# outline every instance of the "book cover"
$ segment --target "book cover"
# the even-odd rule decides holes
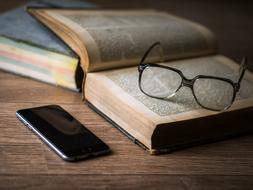
[[[65,0],[61,1],[54,0],[52,1],[44,0],[42,1],[32,1],[25,5],[6,12],[0,15],[0,25],[1,23],[0,32],[0,60],[1,62],[0,67],[1,69],[49,83],[61,86],[75,90],[80,90],[83,76],[83,72],[80,66],[78,54],[77,56],[73,50],[66,45],[60,38],[25,11],[27,7],[35,7],[40,8],[44,7],[73,8],[91,8],[95,6],[85,2]]]

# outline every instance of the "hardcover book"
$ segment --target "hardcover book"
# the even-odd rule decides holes
[[[26,12],[25,7],[38,7],[77,8],[88,8],[92,7],[92,4],[77,1],[63,0],[65,1],[53,0],[41,0],[39,1],[32,1],[24,6],[1,14],[0,17],[0,69],[18,74],[56,85],[78,91],[80,90],[83,76],[83,72],[80,66],[79,57],[60,39],[48,29]]]
[[[247,70],[241,84],[240,89],[233,104],[228,110],[220,112],[207,110],[197,104],[190,89],[183,87],[170,99],[159,99],[148,96],[139,89],[139,72],[137,67],[148,48],[155,42],[161,42],[165,61],[160,62],[161,57],[156,50],[147,57],[147,63],[153,63],[178,69],[183,72],[186,78],[190,79],[198,75],[206,75],[227,78],[232,81],[237,81],[239,74],[239,65],[232,60],[218,53],[218,46],[213,34],[203,26],[188,20],[162,12],[150,10],[123,11],[79,10],[35,9],[29,9],[30,13],[51,29],[62,39],[80,56],[82,67],[86,75],[83,94],[89,105],[134,141],[147,149],[152,154],[168,152],[180,148],[213,141],[251,132],[252,128],[251,118],[253,109],[253,75]],[[210,102],[209,94],[224,92],[225,88],[213,88],[212,93],[203,95],[201,100]],[[157,72],[157,76],[149,80],[157,80],[161,74]],[[175,77],[170,80],[175,81]]]

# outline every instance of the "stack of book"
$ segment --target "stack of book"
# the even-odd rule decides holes
[[[76,1],[70,1],[66,0],[62,1],[52,0],[42,0],[38,1],[33,1],[24,6],[7,12],[0,15],[0,69],[18,74],[52,84],[78,91],[81,89],[82,80],[83,76],[83,72],[80,66],[79,57],[64,43],[53,33],[31,16],[26,10],[29,7],[34,7],[41,8],[45,7],[60,8],[90,8],[94,6],[92,4]]]
[[[26,30],[30,32],[23,35],[25,28],[11,36],[0,38],[1,46],[1,68],[72,89],[79,89],[82,81],[79,69],[79,62],[85,74],[83,94],[90,107],[99,113],[136,143],[148,150],[152,154],[162,153],[189,146],[218,140],[253,131],[251,118],[253,110],[253,74],[247,71],[241,83],[241,87],[231,108],[223,112],[211,111],[199,106],[194,99],[190,90],[183,87],[173,99],[164,100],[150,97],[141,92],[138,85],[139,79],[137,66],[147,49],[155,42],[161,42],[165,61],[161,63],[158,51],[154,51],[147,59],[147,63],[155,63],[173,67],[181,70],[187,78],[192,78],[197,75],[210,75],[216,77],[225,77],[233,81],[237,81],[239,66],[232,60],[218,53],[218,46],[213,34],[203,26],[179,17],[162,12],[149,10],[122,11],[112,10],[100,10],[28,8],[29,13],[55,33],[65,44],[49,32],[44,26],[43,30],[37,31],[38,23],[30,15],[28,20],[35,24]],[[11,28],[10,25],[19,25],[11,17],[14,13],[9,12],[1,16],[1,20],[8,20],[6,24],[8,31],[15,31],[17,27]],[[207,94],[202,99],[208,102],[209,98]],[[26,15],[20,10],[16,10],[15,13]],[[213,88],[213,93],[224,89]],[[7,32],[2,29],[0,33],[7,36]],[[21,40],[16,39],[18,35],[22,35]],[[32,39],[32,43],[26,42]]]

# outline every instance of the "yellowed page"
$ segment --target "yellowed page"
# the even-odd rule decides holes
[[[85,90],[86,99],[105,115],[126,131],[132,135],[150,149],[152,148],[151,141],[152,135],[157,125],[176,122],[218,114],[222,112],[211,111],[200,107],[195,101],[190,88],[182,87],[173,98],[167,99],[166,100],[151,98],[141,92],[138,85],[138,78],[139,74],[136,66],[127,68],[106,71],[89,73],[87,75]],[[191,79],[197,75],[209,75],[219,77],[225,77],[233,81],[237,81],[239,74],[238,64],[231,60],[221,55],[215,56],[208,56],[164,63],[164,64],[181,70],[187,78]],[[240,90],[237,94],[236,100],[230,108],[226,112],[253,106],[253,74],[247,71],[242,81]],[[217,89],[213,89],[213,92],[217,90],[222,91],[222,87]],[[205,98],[208,99],[209,94],[205,94]]]
[[[109,79],[117,86],[121,88],[126,93],[135,99],[140,104],[143,106],[143,110],[150,110],[160,121],[162,117],[164,121],[171,122],[171,120],[175,115],[177,119],[179,119],[178,115],[185,119],[184,115],[187,115],[191,118],[195,116],[198,117],[202,114],[206,115],[219,113],[220,112],[215,112],[204,109],[197,104],[193,96],[190,88],[183,87],[172,97],[165,100],[157,99],[149,97],[141,92],[138,85],[138,81],[139,73],[136,66],[131,68],[119,69],[104,72],[100,72]],[[162,64],[175,68],[180,69],[187,78],[190,79],[198,75],[206,75],[220,77],[224,77],[236,82],[239,76],[239,66],[230,59],[220,55],[208,56],[177,61]],[[247,71],[241,85],[240,90],[237,94],[235,102],[229,110],[237,109],[241,106],[253,106],[253,74]],[[212,91],[223,91],[224,89],[217,88]],[[205,94],[206,101],[208,99],[210,94]]]
[[[61,37],[80,55],[83,66],[87,72],[96,71],[133,65],[137,65],[147,48],[155,42],[161,41],[166,60],[210,54],[215,53],[217,45],[211,32],[203,26],[166,13],[153,11],[99,11],[77,10],[32,10],[33,14],[52,29]],[[156,62],[160,60],[160,54],[155,50],[149,58],[149,61]],[[82,43],[78,42],[79,39]]]

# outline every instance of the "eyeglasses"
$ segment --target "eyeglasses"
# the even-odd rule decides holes
[[[175,68],[167,66],[155,64],[148,63],[144,63],[146,58],[156,46],[159,46],[162,51],[160,42],[156,42],[147,50],[142,58],[138,67],[139,75],[139,87],[142,92],[146,95],[153,98],[162,99],[169,99],[177,93],[181,87],[189,87],[193,94],[195,101],[202,107],[209,110],[216,111],[223,111],[229,108],[233,103],[235,99],[236,95],[240,88],[240,84],[243,78],[246,68],[247,57],[243,57],[240,67],[240,72],[238,80],[235,82],[231,80],[226,78],[204,75],[199,75],[191,79],[187,79],[181,71]]]

